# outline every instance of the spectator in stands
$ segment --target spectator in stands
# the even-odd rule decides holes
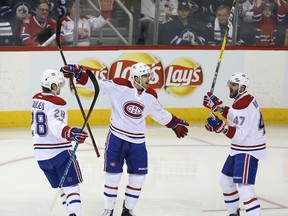
[[[11,8],[14,15],[19,16],[17,17],[21,19],[30,18],[25,15],[29,14],[32,15],[30,16],[36,15],[36,8],[39,1],[40,0],[21,0],[17,1],[13,0],[6,0],[7,5]],[[46,0],[49,6],[49,16],[56,19],[60,17],[62,17],[66,15],[66,10],[67,12],[66,5],[66,0]]]
[[[233,27],[232,22],[229,21],[230,11],[231,10],[230,7],[224,4],[220,5],[219,5],[216,10],[216,17],[212,23],[213,28],[210,28],[213,30],[209,33],[214,39],[214,44],[217,45],[221,45],[223,41],[224,36],[228,27],[229,27],[226,39],[227,41],[227,45],[231,45],[232,43],[232,39]]]
[[[197,19],[192,19],[194,18],[189,17],[190,13],[190,7],[188,1],[181,1],[178,5],[178,16],[174,16],[166,22],[160,25],[159,29],[159,33],[158,44],[189,45],[202,45],[210,43],[210,38],[205,38],[204,36],[208,30],[209,26],[205,23]]]
[[[28,19],[32,16],[36,15],[36,8],[39,0],[21,0],[17,1],[13,0],[2,0],[0,1],[5,3],[5,7],[0,8],[0,15],[1,13],[1,9],[6,11],[5,15],[6,17],[8,16],[10,20],[12,28],[14,40],[14,44],[16,45],[20,45],[23,43],[20,39],[20,32],[22,23],[24,19]],[[49,16],[51,17],[57,18],[65,15],[66,11],[66,0],[47,0],[47,2],[49,6]]]
[[[276,35],[276,28],[278,23],[284,21],[286,15],[286,11],[284,6],[281,5],[280,0],[274,0],[278,7],[277,14],[277,15],[272,14],[273,8],[271,4],[270,3],[266,3],[261,0],[255,0],[255,2],[253,18],[256,23],[255,44],[255,45],[262,46],[268,46],[275,45]]]
[[[36,8],[36,15],[31,17],[27,19],[24,19],[21,27],[20,36],[23,45],[28,46],[40,46],[53,35],[56,31],[56,21],[51,18],[48,17],[49,11],[49,6],[46,0],[40,0]],[[48,45],[51,46],[55,46],[56,44],[55,40]]]
[[[213,22],[215,18],[216,14],[216,10],[219,5],[224,4],[230,7],[231,9],[232,5],[232,1],[230,0],[204,0],[206,1],[200,0],[189,0],[189,4],[191,5],[191,10],[192,16],[200,19],[206,22]],[[180,1],[182,0],[178,0]]]
[[[140,29],[140,35],[136,43],[138,44],[145,45],[152,45],[153,43],[154,35],[155,17],[156,1],[154,0],[141,0],[141,14],[139,23]],[[160,24],[167,21],[171,16],[172,15],[177,15],[176,9],[179,3],[175,0],[162,0],[160,1],[159,2],[159,16],[157,20],[158,20]]]
[[[36,13],[35,10],[36,4],[35,0],[26,0],[20,1],[6,0],[7,7],[9,7],[11,11],[10,21],[11,23],[13,34],[14,41],[14,45],[18,46],[22,44],[22,42],[20,39],[20,32],[22,23],[24,19],[28,19],[29,18]]]
[[[98,29],[105,25],[110,16],[113,5],[111,5],[111,9],[108,10],[102,9],[101,14],[99,17],[97,17],[89,15],[82,15],[82,3],[80,0],[79,11],[79,17],[77,33],[78,35],[77,41],[77,46],[89,46],[90,44],[90,39],[91,31],[94,30]],[[64,34],[64,38],[63,45],[72,45],[73,43],[74,22],[75,16],[75,0],[72,0],[68,5],[68,12],[66,17],[62,19],[62,29]]]

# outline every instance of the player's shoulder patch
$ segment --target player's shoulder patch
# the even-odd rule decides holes
[[[113,80],[112,80],[115,84],[125,86],[130,88],[134,88],[129,80],[122,78],[113,78]]]
[[[47,101],[53,103],[53,104],[62,106],[66,105],[66,101],[63,99],[57,96],[51,95],[44,95],[40,93],[36,94],[33,98],[34,99],[39,99]]]
[[[146,91],[147,94],[151,94],[153,96],[157,99],[158,99],[158,95],[156,91],[154,89],[150,88],[149,87]]]
[[[239,100],[235,102],[232,106],[234,109],[242,109],[247,108],[252,101],[253,101],[254,97],[251,95],[249,94],[245,96]]]

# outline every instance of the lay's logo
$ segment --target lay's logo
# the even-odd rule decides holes
[[[164,79],[164,75],[162,63],[161,61],[151,55],[147,53],[127,53],[122,56],[110,66],[109,79],[115,78],[116,77],[120,77],[128,79],[130,78],[130,67],[134,64],[138,62],[141,62],[147,64],[151,69],[151,70],[154,74],[154,78],[150,83],[150,87],[156,90],[162,88],[164,85],[165,80]]]
[[[201,66],[197,63],[187,58],[181,58],[174,60],[165,70],[165,75],[166,79],[165,86],[165,90],[172,94],[176,96],[187,96],[191,94],[197,87],[203,83],[203,72]]]
[[[195,89],[203,83],[203,71],[201,65],[194,61],[188,58],[180,58],[176,59],[172,62],[164,69],[161,61],[156,57],[149,54],[149,53],[140,52],[138,53],[127,53],[123,55],[117,60],[110,65],[110,70],[102,63],[94,59],[90,59],[82,60],[79,64],[83,64],[84,70],[89,69],[94,73],[97,78],[112,79],[118,77],[130,79],[130,67],[134,64],[138,62],[142,62],[148,65],[151,69],[154,75],[154,79],[150,81],[150,87],[156,90],[164,88],[166,92],[175,96],[184,97],[189,95],[193,93]],[[77,87],[79,95],[83,97],[92,97],[93,93],[82,86],[78,84]],[[130,109],[133,106],[129,106]],[[129,110],[127,107],[127,111]]]

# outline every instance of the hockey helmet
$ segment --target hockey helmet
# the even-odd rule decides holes
[[[150,75],[150,79],[152,79],[152,74],[151,70],[149,66],[143,63],[135,63],[137,64],[133,64],[130,69],[130,76],[134,82],[134,80],[135,76],[139,78],[139,79],[144,75],[148,74]]]
[[[246,86],[246,90],[248,87],[249,83],[249,79],[247,74],[243,73],[233,73],[230,77],[228,81],[228,82],[235,83],[239,84],[239,89],[242,85]]]
[[[51,90],[52,90],[51,88],[52,84],[56,84],[58,87],[63,87],[65,82],[63,73],[62,72],[51,69],[47,69],[42,73],[41,80],[41,86],[42,86]]]

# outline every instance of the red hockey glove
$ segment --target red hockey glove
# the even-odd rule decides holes
[[[208,94],[204,96],[203,103],[204,106],[210,109],[214,112],[217,111],[217,107],[221,105],[224,102],[217,97],[211,93],[209,92],[206,93]]]
[[[224,122],[218,118],[219,117],[215,115],[213,116],[208,118],[206,122],[205,127],[208,131],[213,132],[213,131],[217,133],[223,132],[226,126],[225,122]]]
[[[79,128],[72,128],[68,126],[65,126],[62,131],[62,137],[67,139],[68,141],[72,141],[72,140],[80,144],[83,143],[88,136],[88,134],[84,131],[83,131]]]
[[[175,133],[178,138],[182,138],[186,136],[187,136],[188,132],[188,128],[185,126],[189,126],[189,124],[184,120],[180,119],[177,117],[173,115],[172,116],[172,120],[166,125],[167,127],[172,129]]]
[[[64,75],[64,77],[69,78],[70,76],[70,74],[74,76],[77,80],[80,79],[82,71],[83,71],[83,69],[82,65],[72,64],[67,64],[69,65],[62,66],[60,69],[61,73],[62,71]]]

